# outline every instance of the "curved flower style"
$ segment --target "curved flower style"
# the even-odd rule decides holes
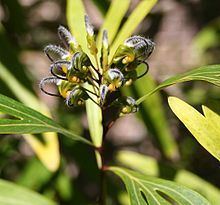
[[[50,71],[52,76],[44,78],[40,83],[40,89],[45,93],[52,96],[59,96],[64,98],[67,105],[70,106],[78,106],[83,104],[86,100],[90,99],[100,107],[104,108],[112,106],[116,106],[120,112],[120,114],[126,114],[134,112],[138,110],[135,100],[131,97],[119,97],[111,99],[112,94],[118,91],[120,87],[130,85],[136,80],[145,75],[148,71],[149,67],[146,61],[153,51],[156,45],[149,39],[139,36],[133,36],[127,39],[123,44],[119,46],[110,62],[108,58],[109,50],[107,31],[104,29],[102,41],[101,56],[98,63],[97,55],[98,51],[96,44],[93,26],[90,23],[88,16],[85,16],[85,22],[87,34],[87,44],[91,54],[95,57],[97,66],[93,65],[89,57],[82,49],[76,40],[66,28],[61,25],[58,29],[58,34],[65,47],[65,49],[59,46],[53,45],[49,45],[45,47],[44,51],[51,62]],[[56,85],[58,89],[58,94],[48,92],[45,88],[48,83],[52,83]],[[140,64],[144,64],[146,68],[145,72],[138,77],[137,68]],[[85,85],[87,83],[92,85],[93,90],[88,90]]]

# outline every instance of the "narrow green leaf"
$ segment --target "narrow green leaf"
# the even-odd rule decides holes
[[[104,29],[108,31],[108,36],[109,44],[111,44],[115,36],[116,35],[122,20],[129,7],[130,3],[131,0],[113,0],[110,5],[110,8],[109,8],[104,20],[104,22],[98,34],[98,48],[102,47],[101,46],[102,34]]]
[[[148,100],[143,102],[138,113],[140,113],[141,116],[150,133],[153,135],[155,141],[156,140],[157,141],[165,156],[170,159],[174,159],[178,158],[178,149],[175,141],[173,135],[172,135],[170,130],[166,119],[161,97],[159,93],[156,93],[156,94],[148,97]],[[132,94],[136,98],[137,98],[144,95],[144,93],[153,89],[156,87],[156,83],[154,82],[153,78],[148,75],[147,75],[142,78],[136,81],[134,85],[131,90]]]
[[[102,143],[103,136],[102,117],[102,112],[100,108],[100,107],[90,100],[87,100],[86,103],[86,109],[88,122],[90,135],[93,143],[96,147],[101,147]],[[98,167],[101,168],[102,166],[102,162],[101,157],[98,151],[95,151],[96,158]]]
[[[176,182],[188,187],[197,191],[203,194],[208,200],[212,205],[219,205],[220,197],[220,190],[216,187],[214,186],[210,183],[190,172],[186,170],[179,170],[176,175],[174,179],[175,181]]]
[[[102,113],[100,107],[93,102],[90,102],[86,101],[86,108],[88,120],[88,122],[90,130],[90,134],[93,142],[95,146],[100,147],[102,143],[102,136],[103,132],[102,123],[101,118],[102,120]]]
[[[89,54],[87,47],[86,35],[86,31],[85,26],[84,17],[86,13],[82,0],[67,0],[67,4],[66,11],[67,22],[71,32],[74,36],[78,42],[82,47],[83,50],[88,54]]]
[[[205,116],[200,113],[195,109],[191,106],[183,101],[175,97],[169,97],[168,101],[170,106],[172,110],[175,114],[183,123],[186,127],[203,147],[219,160],[220,160],[220,116],[219,116],[212,111],[205,107],[203,107],[204,112]]]
[[[87,35],[85,25],[84,19],[86,12],[85,14],[85,9],[82,0],[72,1],[74,0],[67,0],[67,21],[69,26],[72,33],[75,37],[76,39],[82,47],[82,48],[90,57],[91,62],[92,61],[93,65],[96,65],[96,61],[95,59],[88,50],[86,38]],[[92,140],[95,146],[99,147],[102,143],[102,114],[100,108],[94,103],[90,100],[89,100],[87,101],[86,102],[86,107],[89,126],[89,129]],[[98,166],[101,167],[101,160],[100,156],[98,152],[96,152],[96,157]]]
[[[157,0],[142,0],[134,10],[131,14],[128,19],[120,30],[119,33],[113,43],[110,52],[110,58],[111,60],[116,50],[120,44],[134,32],[137,27],[145,17],[151,10],[155,4],[156,4]]]
[[[138,171],[147,175],[154,176],[159,176],[159,169],[160,169],[157,161],[155,158],[138,153],[133,151],[125,150],[121,150],[116,153],[116,161],[125,166]]]
[[[117,153],[116,158],[117,162],[125,166],[134,170],[150,176],[158,177],[159,175],[160,166],[162,166],[155,158],[138,153],[131,151],[126,150],[122,150]],[[173,179],[174,182],[181,184],[202,194],[208,199],[212,205],[219,205],[220,197],[220,190],[216,187],[211,184],[198,176],[186,170],[182,169],[178,170],[176,170],[176,173]]]
[[[100,107],[90,100],[87,100],[86,103],[86,109],[88,122],[90,135],[93,143],[96,147],[100,147],[102,144],[103,135],[102,116],[102,112]],[[102,164],[101,163],[101,159],[100,155],[96,150],[95,154],[96,154],[97,163],[99,168],[101,168]],[[87,89],[91,89],[92,88],[88,86]],[[98,100],[94,98],[94,100],[95,100],[97,101]]]
[[[192,70],[185,73],[174,76],[168,79],[163,82],[158,86],[154,89],[143,96],[139,99],[137,101],[138,105],[139,104],[145,100],[152,94],[166,87],[170,86],[174,84],[190,81],[198,80],[201,81],[205,81],[213,84],[217,86],[220,86],[220,65],[206,65],[208,66],[203,66],[199,68],[195,69]]]
[[[56,203],[50,200],[39,194],[27,189],[12,183],[5,180],[0,179],[0,204],[3,205],[56,205]]]
[[[210,203],[203,197],[199,194],[183,186],[170,181],[165,180],[157,178],[150,177],[130,170],[122,168],[116,167],[110,167],[109,170],[113,172],[121,178],[125,184],[127,190],[130,197],[131,205],[162,205],[160,204],[166,205],[170,205],[170,203],[175,203],[179,205],[210,205]]]
[[[33,134],[47,132],[56,132],[61,133],[73,139],[74,140],[78,140],[84,142],[88,144],[92,144],[89,141],[63,128],[51,119],[36,111],[10,98],[0,94],[0,111],[5,114],[9,115],[10,118],[13,117],[13,119],[0,119],[0,133],[3,134],[29,134],[29,133]]]
[[[30,134],[22,135],[32,148],[38,157],[45,166],[51,171],[55,171],[58,169],[60,162],[59,144],[58,139],[57,133],[49,132],[51,133],[42,133],[42,136],[45,141],[45,144],[41,143],[36,136]],[[39,100],[19,82],[17,78],[15,78],[5,66],[0,62],[0,77],[16,97],[18,99],[26,105],[48,116],[50,116],[50,112],[47,106]]]

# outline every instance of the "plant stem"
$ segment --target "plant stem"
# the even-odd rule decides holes
[[[106,178],[105,167],[106,169],[105,160],[105,138],[109,128],[106,126],[105,125],[103,118],[104,120],[104,111],[102,107],[102,117],[103,123],[102,121],[103,131],[103,139],[101,148],[98,150],[101,157],[102,163],[102,167],[100,169],[100,192],[99,205],[106,205]]]
[[[100,199],[99,204],[102,205],[106,205],[106,184],[105,171],[106,170],[102,169],[100,171]]]

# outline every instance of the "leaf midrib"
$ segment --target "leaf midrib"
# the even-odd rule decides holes
[[[46,122],[42,121],[42,120],[30,115],[27,113],[25,113],[20,110],[18,110],[12,107],[4,105],[5,104],[0,103],[0,105],[6,108],[12,109],[11,110],[16,112],[22,114],[27,117],[26,120],[33,120],[40,123],[44,125],[48,125],[46,126],[51,127],[55,128],[53,127],[57,128],[56,127],[51,125]],[[21,119],[18,121],[23,121],[25,120],[25,116],[24,119],[22,116]],[[57,123],[56,126],[58,126]],[[18,117],[20,116],[15,116]]]

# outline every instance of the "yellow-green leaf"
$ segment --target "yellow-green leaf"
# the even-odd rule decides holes
[[[121,22],[125,14],[129,7],[130,3],[131,0],[113,0],[110,5],[110,8],[109,8],[105,17],[104,22],[99,32],[98,37],[98,48],[100,48],[101,44],[102,37],[102,33],[104,29],[108,31],[108,37],[109,43],[110,45],[116,35]]]
[[[219,116],[209,109],[203,106],[203,110],[205,114],[205,116],[200,113],[195,109],[191,106],[185,102],[175,97],[169,97],[168,101],[170,106],[172,110],[175,114],[183,123],[186,127],[203,147],[219,160],[220,160],[220,126],[219,128],[220,120],[220,116]]]
[[[111,60],[116,50],[120,44],[134,32],[137,27],[145,17],[151,10],[155,4],[156,4],[157,0],[142,0],[137,6],[131,14],[128,19],[120,30],[113,43],[110,52],[110,58]]]
[[[57,205],[56,203],[37,193],[33,191],[27,189],[21,186],[19,186],[13,183],[9,182],[5,180],[0,179],[0,204],[3,205]]]
[[[84,19],[86,12],[82,0],[67,0],[67,4],[66,11],[67,22],[71,32],[74,36],[78,42],[82,47],[83,50],[88,54],[89,54],[87,47],[86,34],[85,23]]]

